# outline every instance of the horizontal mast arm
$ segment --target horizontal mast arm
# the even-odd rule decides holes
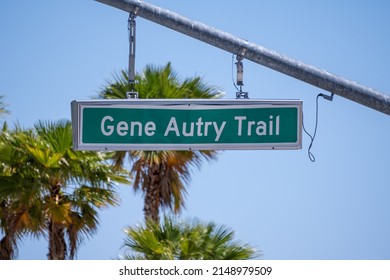
[[[130,13],[134,13],[141,17],[199,40],[262,65],[322,89],[356,102],[386,114],[390,116],[390,96],[354,82],[294,59],[288,57],[266,48],[239,38],[233,35],[202,23],[187,18],[173,12],[139,0],[94,0]]]

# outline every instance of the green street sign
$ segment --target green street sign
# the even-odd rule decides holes
[[[126,100],[105,100],[73,101],[71,105],[72,109],[73,145],[76,150],[209,150],[274,149],[300,149],[302,145],[302,101],[298,100],[211,100],[207,99],[153,100],[130,99]]]

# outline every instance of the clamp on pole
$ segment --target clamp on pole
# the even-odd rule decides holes
[[[130,86],[130,91],[126,92],[127,98],[138,98],[138,92],[135,92],[135,87],[134,89],[135,81],[135,63],[136,41],[136,23],[135,19],[137,15],[138,9],[135,9],[134,11],[129,14],[128,24],[129,36],[129,56],[128,77],[128,82]]]
[[[248,99],[248,92],[243,92],[242,90],[243,84],[244,86],[243,80],[243,76],[244,70],[242,61],[243,59],[244,58],[240,55],[236,55],[237,62],[235,63],[237,68],[237,83],[235,83],[239,86],[239,90],[240,91],[236,92],[236,99],[242,99],[240,98],[247,99]]]

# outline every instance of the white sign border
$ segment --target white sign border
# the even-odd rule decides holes
[[[164,150],[297,150],[302,148],[302,108],[303,104],[302,100],[270,100],[248,99],[151,99],[105,99],[101,100],[83,100],[81,101],[75,100],[71,102],[73,145],[74,150],[105,151],[116,151],[139,150],[151,151]],[[143,108],[176,109],[182,109],[187,106],[190,109],[214,109],[239,108],[271,108],[275,107],[284,108],[289,108],[294,107],[298,109],[297,141],[293,143],[236,143],[196,144],[111,144],[113,143],[85,144],[82,141],[82,109],[87,107],[98,108],[105,108],[109,107],[118,108]]]

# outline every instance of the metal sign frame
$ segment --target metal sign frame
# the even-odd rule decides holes
[[[106,99],[102,100],[72,101],[71,105],[73,138],[73,146],[75,150],[90,150],[113,151],[140,150],[276,150],[293,150],[302,148],[302,100],[257,100],[245,99],[227,100],[205,99]],[[295,108],[296,116],[296,127],[292,127],[297,138],[290,142],[280,142],[276,141],[271,143],[225,143],[221,142],[215,143],[132,143],[128,142],[124,143],[110,143],[110,141],[97,143],[83,140],[85,132],[83,127],[85,115],[84,109],[100,109],[129,109],[160,110],[169,110],[169,109],[181,111],[195,110],[209,112],[209,110],[224,110],[237,109],[241,110],[252,109],[274,109],[278,110],[284,108],[288,109]],[[275,125],[279,131],[279,123]],[[88,119],[89,123],[92,122]]]

